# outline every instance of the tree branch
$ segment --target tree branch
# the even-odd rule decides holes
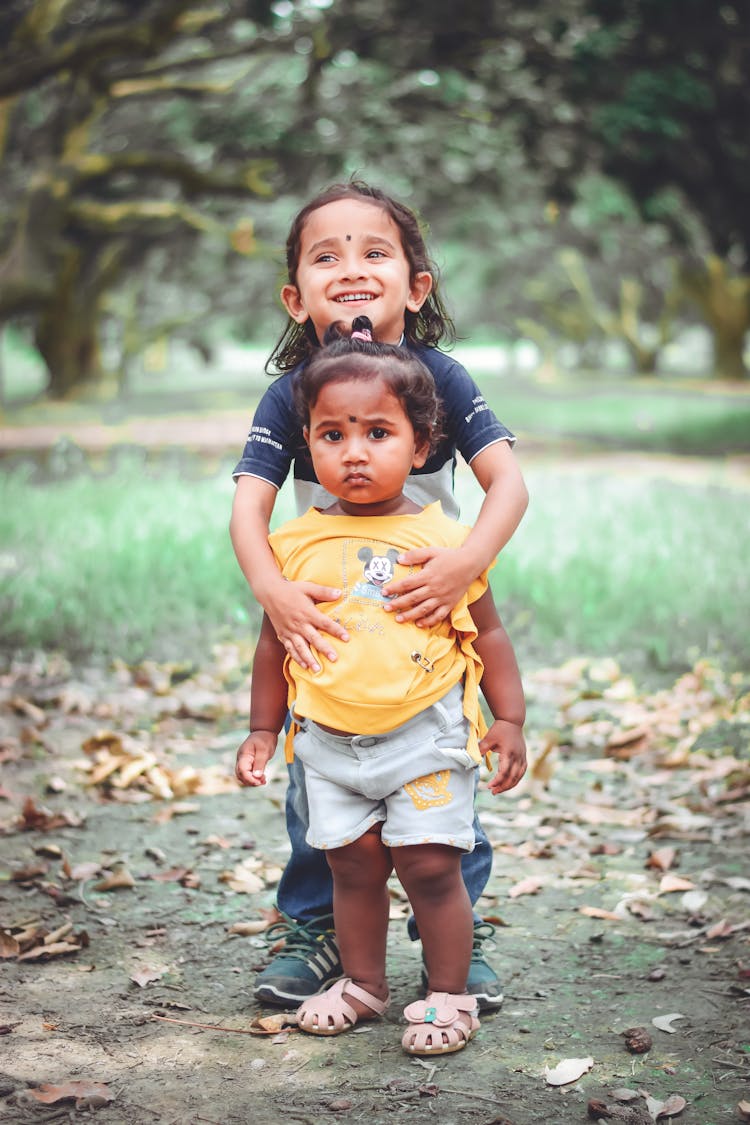
[[[144,175],[153,175],[179,183],[187,195],[206,194],[253,194],[268,197],[271,193],[271,188],[263,178],[275,168],[275,162],[269,159],[260,159],[250,162],[238,169],[227,172],[201,170],[189,161],[179,156],[148,151],[113,154],[84,154],[71,161],[64,161],[63,166],[66,171],[70,170],[78,184],[93,183],[99,180],[107,180],[118,174],[128,172]]]
[[[94,29],[61,44],[49,44],[44,52],[26,53],[25,57],[18,59],[18,47],[0,54],[0,98],[22,93],[63,70],[80,70],[92,61],[100,62],[107,58],[121,57],[132,50],[147,55],[157,52],[161,48],[163,38],[170,35],[181,14],[192,5],[193,0],[164,0],[162,10],[139,22],[130,21]]]

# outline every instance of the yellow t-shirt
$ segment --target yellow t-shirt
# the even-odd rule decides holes
[[[347,642],[330,639],[339,657],[334,663],[321,659],[322,670],[315,675],[287,657],[284,670],[289,686],[289,702],[294,714],[339,730],[375,735],[394,729],[442,698],[457,683],[464,680],[464,711],[472,730],[468,751],[479,761],[478,740],[486,730],[479,705],[478,688],[483,666],[471,643],[477,634],[467,605],[487,590],[487,572],[477,579],[447,620],[430,629],[419,629],[411,622],[396,622],[393,614],[385,613],[382,586],[414,570],[395,563],[400,552],[419,546],[460,547],[470,530],[445,516],[439,503],[433,503],[417,514],[376,517],[326,515],[314,508],[270,534],[269,542],[284,576],[292,580],[305,580],[342,589],[341,599],[331,603],[318,603],[318,608],[345,626],[351,639]]]

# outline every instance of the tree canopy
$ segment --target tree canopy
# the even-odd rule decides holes
[[[8,0],[0,13],[0,200],[0,320],[24,319],[50,372],[50,393],[60,396],[101,378],[101,327],[118,294],[132,293],[131,322],[146,328],[169,292],[175,297],[160,319],[189,334],[226,313],[241,317],[257,285],[254,259],[275,257],[286,222],[301,198],[328,182],[358,170],[417,206],[448,239],[473,246],[477,284],[499,287],[551,256],[595,177],[608,177],[643,222],[657,224],[683,258],[684,289],[715,330],[723,373],[741,374],[743,341],[750,319],[750,290],[744,277],[750,258],[747,55],[749,14],[740,4],[707,5],[699,0],[550,0],[531,6],[488,0],[457,8],[446,0],[202,0]],[[602,212],[580,252],[600,255],[604,224],[613,227],[610,245],[632,243],[633,218]]]

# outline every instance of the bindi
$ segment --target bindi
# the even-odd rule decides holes
[[[357,420],[356,416],[349,416],[349,422],[351,423],[355,423],[358,421]]]
[[[345,239],[347,242],[351,241],[351,236],[350,234],[346,234]]]

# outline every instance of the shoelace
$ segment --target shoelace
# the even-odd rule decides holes
[[[492,937],[496,933],[496,928],[493,924],[483,921],[475,924],[473,932],[473,938],[472,959],[482,956],[482,947],[484,942]]]
[[[308,951],[315,946],[327,929],[332,929],[333,915],[327,915],[305,924],[284,919],[269,926],[264,935],[266,942],[270,945],[283,938],[284,942],[284,952],[289,953],[300,951]],[[331,922],[331,927],[326,927],[325,922]]]

